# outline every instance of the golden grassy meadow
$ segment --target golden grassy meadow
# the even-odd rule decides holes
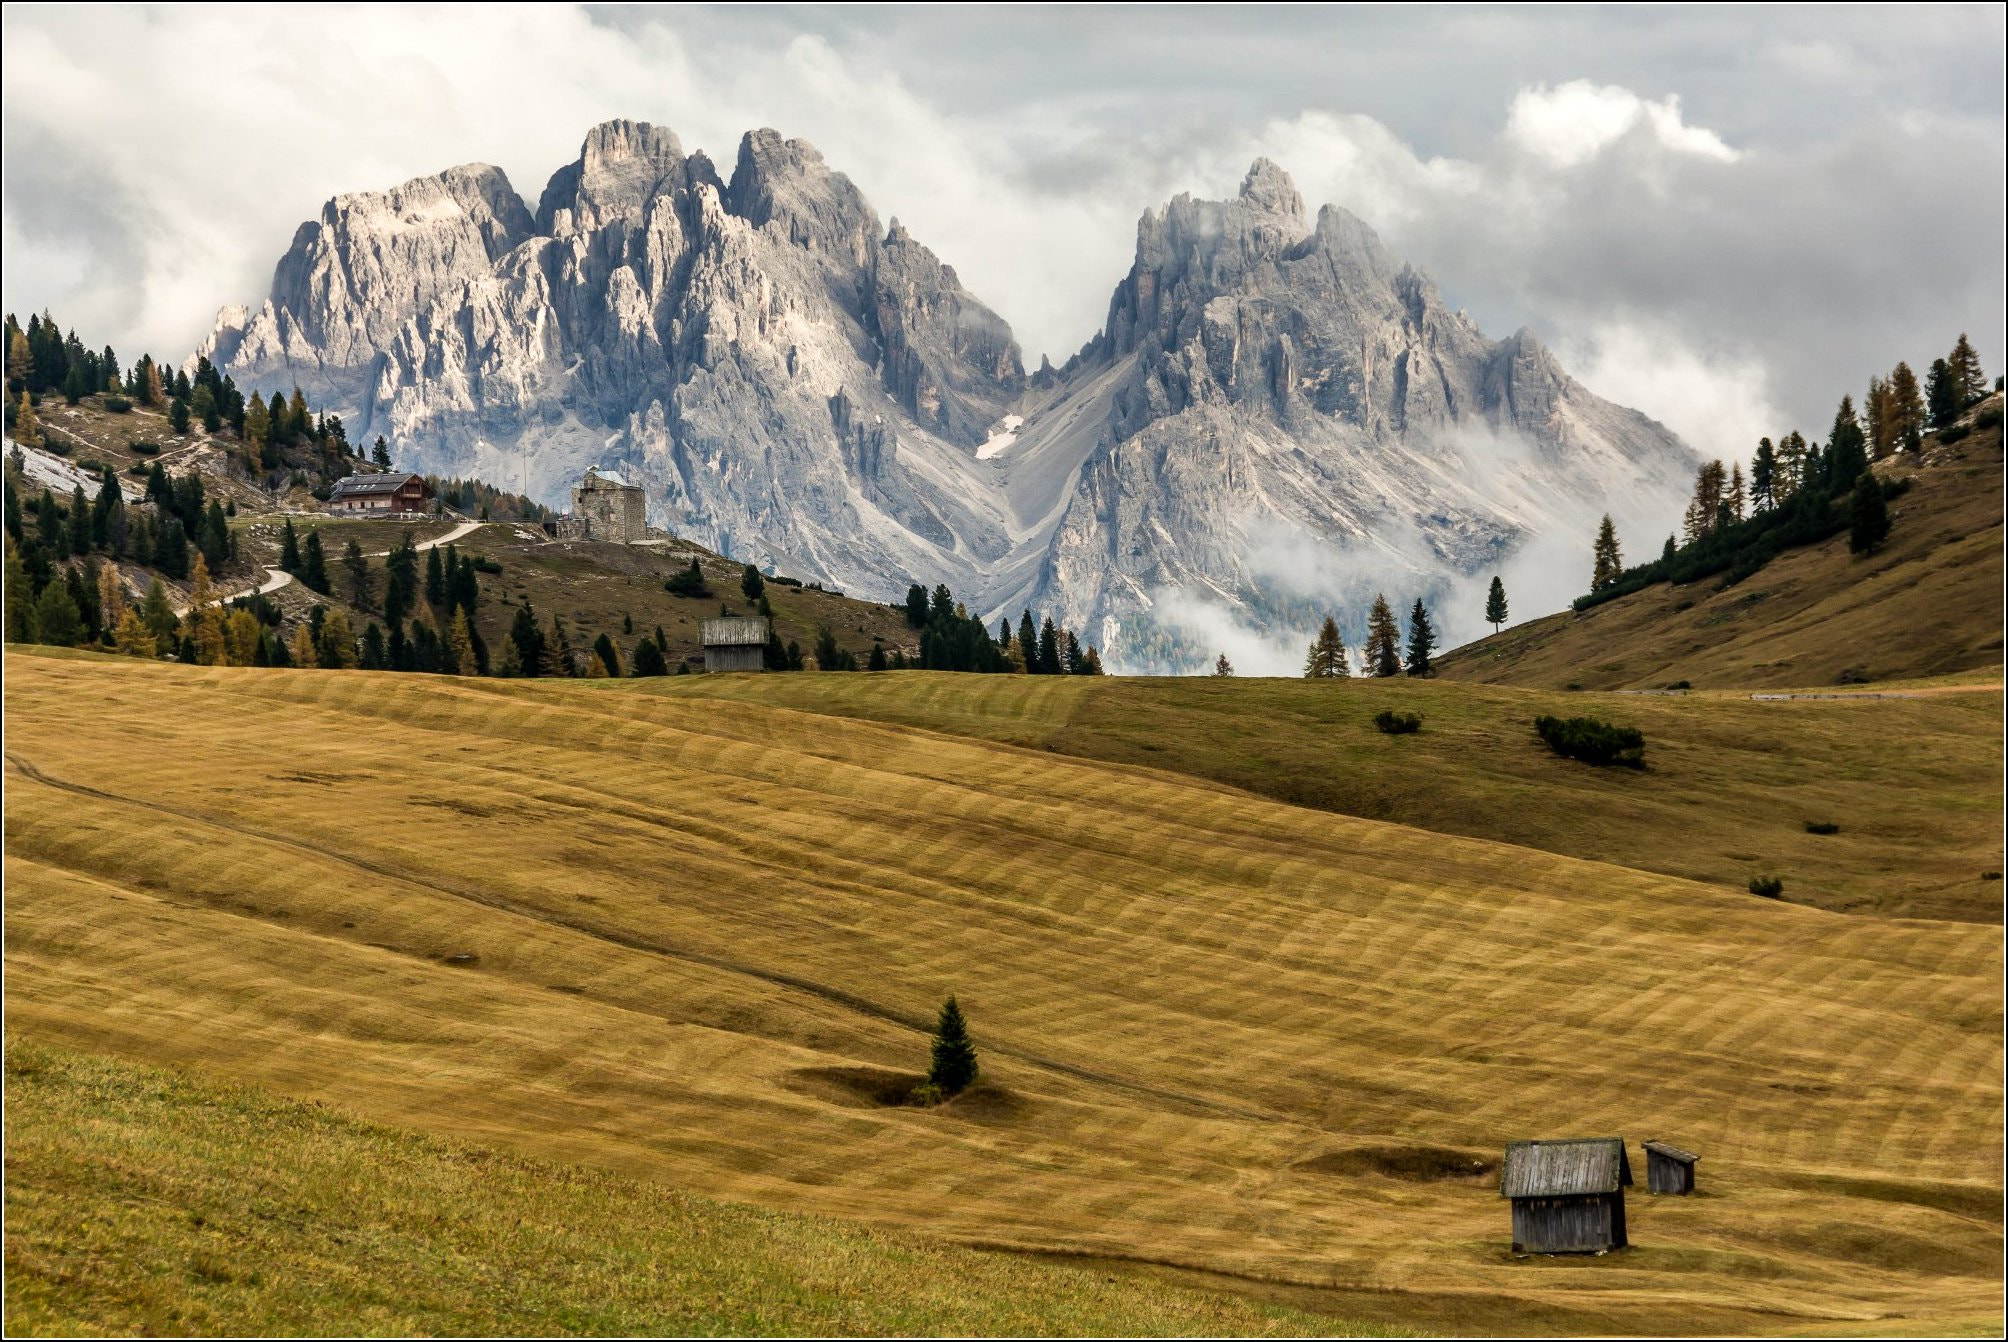
[[[1621,863],[1284,804],[1210,778],[782,703],[800,684],[868,680],[925,702],[952,676],[547,683],[181,666],[8,653],[6,1002],[10,1041],[174,1067],[457,1143],[967,1247],[1058,1254],[1165,1288],[1197,1284],[1355,1324],[1460,1332],[1997,1332],[2001,1324],[2002,927],[1835,913]],[[1699,1198],[1629,1198],[1632,1251],[1600,1259],[1514,1260],[1490,1164],[1510,1138],[1597,1134],[1666,1139],[1702,1153]],[[953,991],[970,1014],[987,1084],[941,1110],[885,1107],[875,1097],[923,1067],[933,1009]],[[1859,703],[1782,704],[1768,731],[1859,738],[1875,729]],[[1666,805],[1715,825],[1746,798],[1691,785]],[[1951,735],[2001,725],[1998,695],[1974,717],[1936,720]],[[1653,752],[1667,778],[1700,764],[1700,743]],[[1960,714],[1954,697],[1884,707]],[[1453,726],[1438,703],[1418,744]],[[1042,684],[1013,711],[1046,713]],[[1998,789],[1968,800],[1998,820]],[[1661,811],[1619,808],[1643,831]]]

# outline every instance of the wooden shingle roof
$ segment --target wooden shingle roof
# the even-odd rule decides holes
[[[1646,1150],[1685,1164],[1692,1164],[1701,1159],[1698,1155],[1656,1140],[1648,1140],[1643,1145]]]
[[[1592,1195],[1614,1192],[1633,1181],[1622,1137],[1509,1142],[1501,1169],[1501,1195],[1508,1198]]]

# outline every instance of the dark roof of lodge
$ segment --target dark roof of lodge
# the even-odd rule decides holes
[[[1692,1164],[1698,1161],[1700,1156],[1669,1144],[1655,1140],[1648,1140],[1643,1145],[1646,1150],[1685,1164]]]
[[[374,473],[353,475],[336,480],[331,491],[331,498],[343,496],[389,494],[395,492],[410,481],[417,480],[423,485],[423,478],[411,473]]]
[[[1501,1195],[1508,1198],[1571,1196],[1607,1194],[1633,1182],[1622,1137],[1525,1141],[1508,1143],[1501,1169]]]

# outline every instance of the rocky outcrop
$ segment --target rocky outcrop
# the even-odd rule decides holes
[[[649,487],[651,520],[717,547],[847,586],[878,590],[913,572],[975,590],[1010,542],[1003,501],[968,452],[1020,394],[1025,378],[1007,325],[962,288],[954,272],[895,223],[886,229],[859,192],[809,145],[763,129],[743,137],[729,182],[666,128],[615,120],[590,131],[577,160],[552,175],[532,216],[496,168],[462,168],[385,192],[340,197],[297,235],[258,314],[226,312],[204,351],[249,386],[302,384],[366,435],[387,434],[403,462],[424,469],[477,474],[555,500],[587,464],[623,465]]]
[[[1430,279],[1392,257],[1364,222],[1329,205],[1309,224],[1289,177],[1267,160],[1256,162],[1233,201],[1174,200],[1139,223],[1136,263],[1114,292],[1105,329],[1067,372],[1069,385],[1085,389],[1099,374],[1116,378],[1100,433],[1036,574],[1018,594],[1089,630],[1124,663],[1199,666],[1222,626],[1297,630],[1336,610],[1355,639],[1372,596],[1440,601],[1510,565],[1538,535],[1584,536],[1605,507],[1640,525],[1662,525],[1692,472],[1693,456],[1664,426],[1597,398],[1567,376],[1529,331],[1495,343],[1444,303]]]
[[[1334,608],[1357,614],[1372,593],[1441,596],[1528,553],[1538,538],[1584,532],[1601,509],[1663,525],[1686,482],[1691,456],[1663,427],[1580,388],[1528,331],[1491,342],[1351,214],[1327,205],[1312,220],[1285,172],[1259,160],[1229,201],[1178,198],[1140,220],[1135,263],[1113,292],[1104,329],[1067,366],[1026,376],[1010,328],[896,220],[883,224],[858,189],[809,145],[762,129],[742,138],[728,181],[666,128],[619,120],[593,129],[529,211],[498,169],[470,165],[386,191],[338,197],[297,233],[259,310],[227,309],[204,351],[249,388],[303,388],[367,437],[391,437],[402,465],[487,478],[556,503],[588,465],[615,466],[647,487],[650,521],[729,553],[871,596],[894,597],[911,581],[946,582],[988,612],[1034,604],[1094,636],[1120,666],[1194,664],[1223,620],[1286,633]]]

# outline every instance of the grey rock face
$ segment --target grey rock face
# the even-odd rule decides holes
[[[1238,624],[1254,629],[1301,629],[1333,610],[1355,638],[1373,594],[1436,603],[1510,565],[1537,536],[1583,538],[1606,507],[1624,524],[1658,525],[1690,478],[1695,458],[1663,425],[1597,398],[1567,376],[1529,331],[1495,343],[1443,303],[1432,281],[1389,255],[1369,227],[1331,205],[1306,225],[1297,193],[1277,166],[1258,160],[1235,201],[1176,200],[1140,221],[1136,264],[1115,291],[1106,328],[1066,372],[1068,386],[1082,387],[1102,368],[1114,379],[1103,429],[1026,594],[1089,630],[1124,664],[1196,666],[1210,657],[1205,631]],[[1474,607],[1451,628],[1476,632]]]
[[[338,197],[297,233],[258,312],[227,309],[204,351],[248,388],[303,387],[367,437],[384,432],[405,467],[483,477],[556,503],[587,465],[616,466],[647,486],[650,520],[724,551],[877,598],[897,597],[908,581],[947,582],[977,610],[1038,606],[1093,636],[1119,666],[1166,666],[1211,659],[1202,635],[1221,620],[1286,631],[1387,588],[1390,596],[1444,595],[1464,578],[1506,564],[1540,538],[1592,525],[1597,511],[1671,517],[1692,465],[1688,451],[1655,422],[1589,395],[1527,331],[1492,343],[1351,214],[1326,206],[1311,223],[1286,173],[1258,161],[1234,201],[1175,200],[1140,221],[1136,263],[1114,292],[1105,329],[1069,365],[1027,378],[1009,328],[895,220],[885,227],[853,184],[807,144],[761,130],[743,137],[728,181],[665,128],[615,120],[590,132],[576,161],[552,175],[532,216],[498,169],[467,166],[386,191]]]

